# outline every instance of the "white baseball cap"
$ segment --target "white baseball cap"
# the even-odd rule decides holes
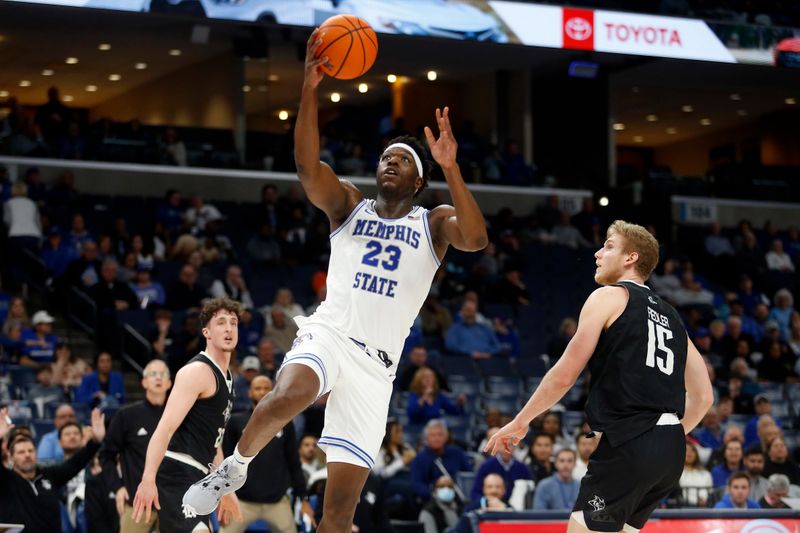
[[[39,310],[33,315],[32,320],[32,324],[35,326],[42,323],[53,323],[55,319],[45,310]]]
[[[240,371],[251,370],[260,370],[261,368],[260,360],[255,356],[246,356],[243,360],[240,366]]]

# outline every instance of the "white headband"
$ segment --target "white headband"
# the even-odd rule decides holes
[[[423,178],[423,167],[422,162],[420,158],[414,149],[410,146],[404,143],[395,143],[390,145],[385,148],[384,153],[389,150],[393,148],[400,148],[410,153],[415,161],[419,176]]]

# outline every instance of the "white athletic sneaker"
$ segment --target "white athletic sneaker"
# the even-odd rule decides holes
[[[203,516],[211,514],[217,507],[222,496],[234,492],[243,486],[247,478],[246,466],[238,464],[232,456],[225,459],[219,466],[204,478],[191,486],[184,495],[182,501],[184,514],[191,513],[195,516]]]

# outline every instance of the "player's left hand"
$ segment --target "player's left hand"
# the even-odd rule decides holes
[[[243,522],[243,517],[241,512],[238,498],[235,493],[230,493],[221,498],[217,511],[219,521],[221,525],[226,526],[230,524],[232,519],[238,522]]]
[[[500,451],[506,451],[510,453],[526,435],[528,431],[528,425],[523,423],[515,418],[491,437],[484,448],[484,453],[488,453],[493,456]]]
[[[102,443],[106,433],[105,420],[105,415],[97,407],[91,411],[91,421],[92,439],[98,443]]]
[[[454,137],[449,119],[449,107],[445,107],[442,112],[438,107],[435,112],[439,133],[439,139],[435,138],[430,128],[426,126],[424,130],[427,142],[434,160],[445,170],[453,167],[456,163],[457,143]]]

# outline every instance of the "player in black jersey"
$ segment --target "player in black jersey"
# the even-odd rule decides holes
[[[138,522],[144,517],[149,523],[153,504],[159,511],[159,528],[162,533],[182,533],[210,530],[208,516],[199,516],[191,509],[182,507],[182,496],[188,488],[207,474],[209,463],[213,468],[223,460],[221,448],[226,424],[230,416],[233,403],[232,378],[229,368],[230,359],[238,341],[238,321],[242,313],[241,304],[227,298],[217,298],[204,305],[199,316],[207,347],[179,370],[175,378],[174,385],[158,425],[148,445],[144,471],[134,499],[133,519]],[[223,498],[219,508],[220,521],[224,523],[232,517],[242,520],[236,495],[232,493]]]
[[[568,532],[635,532],[642,528],[659,501],[677,487],[683,468],[686,436],[701,420],[714,400],[705,362],[687,336],[676,310],[643,284],[658,263],[658,243],[643,227],[617,220],[609,228],[604,246],[596,252],[596,282],[602,286],[590,295],[581,311],[578,329],[563,355],[547,373],[528,402],[516,417],[489,440],[484,451],[512,450],[526,434],[531,420],[555,404],[573,385],[585,366],[589,364],[591,379],[586,411],[591,430],[600,436],[599,446],[591,456],[569,523]]]

